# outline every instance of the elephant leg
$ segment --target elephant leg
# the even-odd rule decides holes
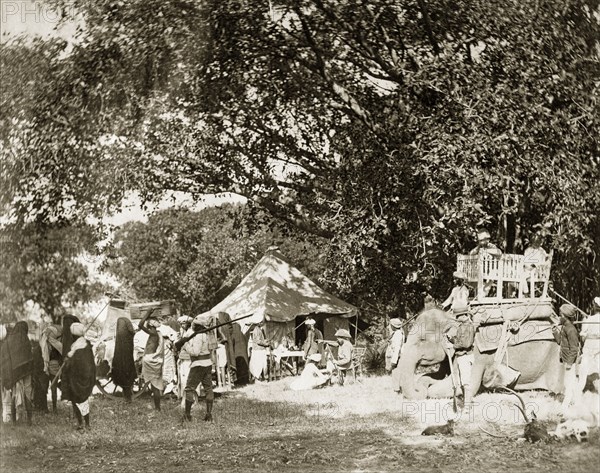
[[[453,395],[453,388],[452,377],[448,376],[441,380],[431,380],[429,385],[427,389],[427,398],[451,398]]]
[[[465,402],[470,402],[480,389],[484,373],[486,368],[485,364],[478,361],[477,357],[475,357],[475,360],[472,366],[471,371],[471,375],[470,384],[468,387],[468,392],[465,392]]]

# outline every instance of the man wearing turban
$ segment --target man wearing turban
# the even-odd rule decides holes
[[[563,304],[559,310],[561,316],[562,328],[555,326],[553,328],[553,334],[556,340],[560,345],[560,358],[564,371],[564,397],[562,405],[563,415],[568,410],[577,392],[577,379],[575,366],[579,352],[579,335],[573,323],[577,313],[576,307],[570,304]]]
[[[192,326],[185,335],[176,344],[177,348],[184,348],[189,355],[191,361],[190,370],[185,389],[185,407],[184,420],[191,421],[191,409],[196,397],[196,390],[199,384],[202,384],[206,395],[205,399],[206,405],[205,421],[212,421],[212,411],[214,396],[212,385],[212,353],[217,347],[217,340],[213,330],[209,330],[214,324],[213,318],[208,314],[201,314],[194,318]]]
[[[73,342],[65,358],[61,386],[63,397],[71,401],[73,406],[73,410],[78,423],[78,430],[83,429],[83,421],[85,421],[85,427],[90,428],[90,409],[88,399],[92,392],[96,379],[96,369],[94,356],[91,344],[84,336],[86,330],[83,324],[77,322],[70,325],[70,333],[73,337]]]
[[[62,357],[63,348],[61,340],[62,332],[62,327],[57,325],[50,325],[44,329],[41,337],[40,344],[44,366],[44,371],[51,382],[59,371],[63,361],[63,355]],[[51,389],[53,412],[57,413],[57,382],[50,385]]]

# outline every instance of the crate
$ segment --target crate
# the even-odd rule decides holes
[[[148,312],[152,312],[152,317],[162,318],[176,315],[175,302],[174,300],[167,300],[163,301],[159,301],[143,303],[130,304],[128,308],[130,313],[131,319],[135,320],[143,318]]]

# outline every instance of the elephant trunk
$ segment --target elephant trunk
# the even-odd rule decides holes
[[[405,350],[399,361],[398,368],[400,375],[400,385],[404,398],[413,400],[418,399],[423,399],[427,396],[426,387],[417,385],[415,372],[418,364],[421,359],[421,354],[416,350]]]

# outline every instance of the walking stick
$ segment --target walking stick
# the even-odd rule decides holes
[[[458,413],[457,402],[457,386],[458,378],[457,380],[453,364],[453,357],[451,356],[451,352],[449,348],[443,343],[442,347],[448,358],[449,365],[450,369],[450,375],[452,380],[453,390],[453,407],[454,413]]]

